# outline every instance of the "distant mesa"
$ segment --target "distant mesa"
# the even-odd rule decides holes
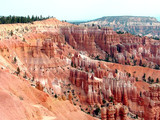
[[[93,20],[92,20],[88,22],[81,23],[81,25],[89,26],[98,25],[101,27],[110,27],[114,29],[116,31],[118,30],[122,31],[126,31],[132,34],[137,35],[141,35],[151,37],[160,37],[160,23],[157,19],[153,17],[143,16],[106,16],[101,18],[100,18]]]

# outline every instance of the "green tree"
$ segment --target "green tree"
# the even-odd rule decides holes
[[[142,60],[140,60],[139,65],[140,66],[142,66]]]
[[[154,81],[154,80],[152,77],[151,81],[151,85]]]
[[[115,73],[118,73],[118,71],[119,70],[115,69]]]
[[[11,30],[10,33],[11,36],[13,36],[13,30]]]
[[[20,68],[18,66],[17,70],[16,74],[17,72],[17,77],[20,73]]]
[[[137,60],[132,61],[134,62],[134,67],[136,64]]]
[[[145,72],[142,78],[144,82],[145,81],[146,83],[146,77],[145,79],[146,75]]]
[[[120,54],[121,50],[120,46],[117,46],[117,50]]]
[[[40,20],[44,19],[43,18],[41,14],[40,16]]]
[[[98,25],[98,29],[101,29],[100,25]]]
[[[23,76],[23,78],[27,79],[25,78],[27,78],[26,71]]]
[[[18,62],[17,61],[16,57],[14,57],[14,63]]]
[[[35,17],[34,19],[34,15],[33,14],[31,20],[34,21]]]
[[[152,80],[150,76],[148,78],[148,82],[151,83],[151,79]]]
[[[156,81],[156,83],[159,83],[159,78],[157,78]]]
[[[27,22],[31,22],[31,19],[29,15],[27,17]]]
[[[146,75],[145,72],[142,78],[145,79]]]
[[[132,74],[128,73],[128,77],[131,77],[131,75]]]

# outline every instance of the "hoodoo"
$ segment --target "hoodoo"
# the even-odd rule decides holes
[[[25,119],[38,120],[47,118],[61,120],[96,120],[100,119],[105,120],[134,120],[132,119],[156,120],[160,120],[160,84],[159,86],[160,73],[159,69],[160,63],[160,42],[156,40],[146,37],[141,37],[133,35],[129,33],[119,34],[114,31],[110,28],[105,27],[100,28],[95,26],[93,27],[84,27],[71,24],[66,22],[62,22],[54,18],[50,18],[45,20],[21,24],[10,24],[0,25],[0,82],[1,90],[0,95],[2,99],[0,99],[0,116],[3,116],[3,120],[8,120],[12,119],[19,120]]]

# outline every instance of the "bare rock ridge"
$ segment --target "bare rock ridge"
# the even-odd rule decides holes
[[[66,120],[64,119],[77,120],[81,119],[86,120],[94,120],[98,119],[107,120],[131,120],[135,118],[143,119],[147,120],[160,119],[160,86],[157,80],[160,79],[160,71],[151,68],[155,68],[159,69],[160,61],[160,53],[159,49],[160,45],[159,41],[154,40],[146,37],[138,37],[127,33],[122,35],[118,34],[110,28],[104,28],[100,29],[96,27],[81,27],[64,22],[62,22],[54,18],[42,21],[38,21],[26,24],[18,24],[0,25],[0,86],[2,99],[0,99],[0,113],[3,118],[7,120],[14,119],[18,120],[25,119],[32,119],[34,120],[45,119]],[[13,112],[9,114],[8,109]],[[7,104],[5,100],[6,100],[11,104]],[[21,106],[17,108],[15,105]]]
[[[126,31],[133,34],[138,35],[148,36],[151,37],[151,36],[156,37],[160,37],[160,23],[156,18],[152,17],[136,16],[107,16],[105,17],[100,18],[90,21],[91,22],[82,23],[82,25],[86,25],[90,26],[94,25],[98,25],[102,27],[104,27],[104,26],[113,28],[115,30]]]

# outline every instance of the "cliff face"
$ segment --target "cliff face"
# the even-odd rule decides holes
[[[86,52],[93,58],[98,59],[102,59],[107,61],[119,63],[129,65],[135,65],[146,66],[152,68],[158,68],[160,64],[159,60],[160,58],[160,53],[159,49],[160,45],[159,41],[153,40],[146,37],[140,37],[132,35],[128,33],[124,34],[118,34],[111,29],[107,28],[102,29],[94,28],[88,28],[73,27],[69,28],[62,28],[61,31],[65,36],[65,40],[74,48],[80,50],[78,51]]]
[[[1,119],[6,120],[14,119],[18,120],[27,119],[37,120],[44,119],[53,119],[57,120],[76,119],[82,119],[87,120],[91,119],[96,120],[96,119],[86,114],[80,110],[78,106],[75,106],[69,102],[68,98],[68,94],[64,95],[64,92],[68,90],[63,88],[67,83],[67,80],[69,76],[69,72],[70,61],[69,56],[74,54],[75,50],[74,50],[66,43],[63,35],[59,33],[59,27],[55,28],[54,26],[63,26],[63,24],[67,25],[67,23],[62,23],[57,20],[52,19],[40,22],[36,22],[33,24],[22,24],[4,25],[0,26],[1,28],[0,53],[0,79],[1,91],[0,95],[2,99],[0,101],[0,109]],[[13,34],[9,35],[12,30]],[[30,29],[25,28],[30,26]]]
[[[106,119],[111,119],[128,120],[137,115],[141,118],[148,120],[155,118],[159,119],[158,112],[155,111],[159,109],[159,86],[156,82],[157,77],[159,80],[159,70],[153,70],[150,68],[160,65],[159,60],[160,51],[159,50],[159,42],[145,37],[139,37],[128,34],[119,35],[110,28],[99,29],[95,27],[91,28],[78,27],[55,19],[48,19],[50,20],[39,21],[32,24],[24,24],[2,25],[0,31],[1,36],[0,45],[0,82],[2,91],[1,95],[4,99],[1,100],[1,104],[0,113],[7,119],[13,118],[17,119],[21,119],[25,118],[30,119],[70,119],[96,119],[95,117]],[[7,104],[4,104],[6,98],[11,104],[22,105],[20,108],[14,107],[10,108]],[[8,116],[7,117],[8,112],[6,109],[10,109],[17,112]],[[150,79],[149,76],[154,79],[151,83],[156,83],[151,86],[147,83]],[[118,62],[119,64],[105,62],[105,61]],[[142,65],[146,65],[146,68],[140,67]],[[145,74],[146,83],[144,80],[144,73]],[[93,116],[86,115],[85,112]]]
[[[115,30],[128,31],[128,32],[136,35],[151,36],[155,36],[153,37],[157,36],[160,37],[160,23],[156,18],[152,17],[148,17],[132,16],[107,16],[109,17],[104,17],[97,19],[91,21],[86,23],[82,23],[82,25],[87,25],[92,26],[93,24],[95,25],[99,25],[103,27],[105,26],[113,28]]]

